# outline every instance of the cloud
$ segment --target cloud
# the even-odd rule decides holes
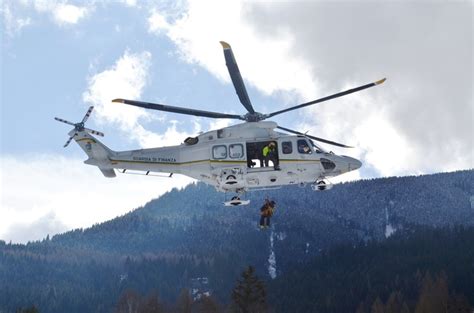
[[[294,36],[292,51],[308,64],[313,64],[312,75],[317,81],[324,82],[321,86],[324,95],[388,76],[388,81],[383,85],[367,91],[309,109],[318,133],[336,139],[357,142],[362,149],[358,154],[381,175],[386,175],[433,172],[473,167],[473,109],[472,102],[473,70],[473,57],[472,2],[437,2],[413,1],[375,4],[371,2],[347,2],[334,4],[323,2],[293,4],[288,2],[271,5],[260,3],[251,5],[247,19],[259,31],[270,37],[278,37],[277,33],[267,26],[276,23]]]
[[[148,30],[150,33],[159,34],[164,31],[168,30],[170,26],[166,19],[166,16],[160,13],[157,9],[153,9],[151,15],[148,19],[148,26],[149,24]]]
[[[183,141],[187,137],[199,132],[201,128],[196,119],[192,133],[177,130],[178,122],[173,120],[167,121],[168,127],[161,135],[148,130],[143,126],[144,122],[149,121],[154,119],[154,115],[149,113],[144,109],[119,103],[112,103],[111,100],[116,98],[135,99],[140,99],[143,91],[147,83],[152,56],[150,52],[146,51],[138,53],[132,53],[126,50],[122,56],[117,60],[113,66],[94,75],[88,79],[88,88],[83,94],[83,98],[84,102],[94,105],[96,109],[96,118],[99,122],[106,123],[111,123],[119,126],[123,133],[127,134],[128,138],[137,142],[142,147],[150,147],[176,145]]]
[[[85,7],[80,7],[68,4],[58,4],[53,11],[53,15],[56,22],[60,24],[75,24],[81,19],[85,17],[89,10]]]
[[[58,220],[56,214],[52,211],[42,216],[30,223],[22,222],[15,223],[7,226],[5,234],[0,234],[1,238],[6,238],[6,241],[11,241],[17,243],[25,243],[29,241],[40,240],[51,234],[51,235],[67,231],[68,227]]]
[[[11,7],[5,2],[0,8],[0,12],[3,17],[3,26],[5,30],[5,34],[10,37],[12,37],[20,33],[23,28],[32,24],[32,21],[30,17],[22,18],[18,17],[13,13]]]
[[[3,16],[3,24],[6,34],[11,37],[21,32],[21,30],[27,26],[34,24],[32,17],[18,17],[18,15],[24,14],[31,8],[41,14],[48,14],[52,19],[54,23],[60,26],[74,25],[88,16],[95,10],[94,4],[91,1],[89,4],[81,6],[70,4],[66,1],[56,0],[24,0],[20,1],[6,1],[0,8],[0,12]]]
[[[106,122],[119,124],[124,130],[128,130],[136,126],[139,118],[146,118],[147,114],[145,110],[135,107],[111,102],[114,98],[139,99],[146,84],[152,56],[150,52],[146,51],[139,53],[132,53],[126,50],[122,56],[118,59],[112,67],[96,74],[88,79],[88,88],[83,94],[83,101],[95,105],[97,117]]]
[[[77,24],[81,20],[88,16],[94,9],[93,4],[81,6],[70,4],[66,1],[50,0],[37,0],[30,2],[24,2],[24,6],[25,5],[29,6],[31,4],[37,12],[42,13],[46,13],[50,14],[52,18],[55,23],[61,26]]]
[[[88,227],[94,224],[108,220],[143,205],[151,199],[159,196],[175,187],[183,187],[191,182],[191,179],[180,175],[175,175],[170,179],[123,174],[113,179],[105,178],[96,167],[86,165],[79,159],[46,154],[45,155],[4,156],[0,158],[1,195],[0,214],[0,238],[7,241],[22,242],[44,238],[48,234],[52,235],[67,229]]]
[[[358,149],[349,151],[331,147],[338,152],[361,158],[365,164],[362,170],[366,176],[417,174],[474,167],[473,154],[474,139],[472,94],[473,78],[473,56],[472,2],[430,2],[422,1],[381,3],[365,2],[303,2],[253,3],[235,1],[231,3],[190,1],[180,17],[169,16],[163,11],[154,11],[149,18],[149,31],[158,35],[166,35],[175,43],[183,59],[191,64],[198,64],[223,81],[231,83],[220,50],[215,48],[218,40],[227,40],[231,43],[245,81],[265,94],[277,95],[288,105],[310,100],[334,93],[388,76],[388,81],[381,86],[293,113],[299,120],[288,127],[303,130],[325,138],[357,145]]]
[[[1,172],[0,238],[8,241],[23,242],[44,238],[48,234],[52,235],[67,229],[90,226],[95,223],[105,221],[127,212],[170,190],[174,187],[183,187],[194,180],[180,175],[174,175],[172,180],[153,177],[147,177],[132,175],[121,175],[113,179],[104,178],[96,167],[82,164],[82,160],[67,158],[56,155],[1,156]],[[100,123],[116,124],[127,137],[137,142],[143,147],[151,147],[177,144],[190,135],[177,130],[178,121],[169,121],[169,127],[161,134],[154,133],[144,128],[143,123],[153,118],[143,109],[110,102],[115,98],[124,98],[139,99],[147,83],[149,68],[151,64],[151,53],[147,51],[132,53],[127,50],[112,66],[93,75],[88,80],[88,88],[83,94],[84,101],[95,106],[94,118]],[[196,132],[201,131],[197,119],[193,127]]]
[[[132,7],[138,6],[137,5],[137,0],[121,0],[119,1],[127,6]]]
[[[156,133],[146,130],[143,126],[139,125],[133,128],[130,132],[131,137],[138,142],[140,146],[146,148],[150,148],[168,146],[173,146],[178,145],[183,142],[185,138],[193,136],[201,131],[201,126],[195,119],[192,132],[180,131],[179,132],[178,127],[181,123],[176,120],[169,121],[170,126],[162,133]]]
[[[263,36],[256,36],[255,31],[245,19],[246,11],[244,3],[236,1],[229,2],[215,1],[190,1],[178,17],[174,14],[168,15],[165,10],[153,10],[148,20],[149,32],[160,35],[165,33],[177,46],[181,56],[186,62],[199,64],[224,82],[231,83],[225,64],[221,47],[219,41],[227,41],[232,44],[241,71],[248,84],[257,88],[262,92],[268,95],[278,91],[298,92],[302,94],[313,91],[313,81],[307,69],[307,64],[302,63],[299,59],[290,57],[292,37],[289,33],[282,31],[277,38],[268,39]]]

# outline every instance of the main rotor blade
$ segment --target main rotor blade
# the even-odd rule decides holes
[[[223,41],[220,41],[224,51],[224,55],[229,73],[235,89],[240,101],[247,110],[251,114],[255,113],[248,95],[240,72],[233,53],[231,46],[227,43]]]
[[[337,146],[345,148],[353,148],[352,146],[348,146],[343,144],[328,140],[318,137],[313,136],[306,134],[293,130],[284,127],[278,126],[277,127],[277,128],[292,133],[305,136],[314,140],[328,144]]]
[[[386,78],[382,78],[384,79],[378,80],[378,81],[361,86],[344,91],[328,96],[318,99],[305,103],[292,107],[282,110],[271,113],[266,115],[266,119],[267,118],[280,114],[290,111],[305,107],[307,106],[326,101],[343,96],[356,92],[369,88],[376,86],[385,82]]]
[[[89,132],[95,135],[101,136],[104,137],[104,133],[97,131],[87,128],[84,128],[84,130]]]
[[[166,105],[146,102],[130,100],[122,99],[115,99],[111,102],[122,103],[139,107],[156,110],[175,113],[205,117],[214,118],[221,118],[236,119],[245,120],[242,116],[238,115],[221,113],[192,109],[185,108]]]
[[[94,106],[90,106],[83,119],[81,122],[84,123],[87,121],[91,113],[94,108]]]
[[[59,118],[55,117],[54,119],[60,122],[62,122],[70,125],[75,126],[75,124],[66,120]]]

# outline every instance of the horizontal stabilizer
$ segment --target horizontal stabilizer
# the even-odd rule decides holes
[[[111,178],[116,177],[116,173],[115,173],[114,169],[110,168],[103,168],[99,167],[100,170],[105,177]]]

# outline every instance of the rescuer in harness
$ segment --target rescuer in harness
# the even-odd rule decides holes
[[[262,229],[266,228],[270,226],[270,219],[274,212],[276,207],[276,203],[272,200],[266,199],[264,204],[263,205],[260,209],[260,213],[261,215],[259,224],[261,229]]]
[[[276,144],[275,142],[271,142],[263,148],[262,153],[265,167],[269,167],[269,161],[273,161],[274,169],[276,170],[280,170],[279,165],[278,159],[277,155]]]

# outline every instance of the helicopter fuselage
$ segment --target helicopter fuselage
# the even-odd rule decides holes
[[[117,152],[111,151],[107,156],[102,158],[100,165],[90,158],[86,163],[108,169],[118,169],[122,172],[127,171],[140,171],[145,173],[156,172],[182,174],[207,183],[214,186],[218,191],[229,192],[242,192],[254,189],[274,188],[285,185],[314,183],[325,178],[332,177],[357,169],[362,165],[359,160],[324,151],[305,136],[284,134],[274,131],[276,123],[268,121],[263,122],[245,123],[207,132],[193,138],[189,138],[181,145],[158,148],[134,150]],[[275,144],[274,158],[266,167],[262,153],[263,148],[271,142]],[[75,139],[81,144],[86,144],[90,135],[85,133]]]

